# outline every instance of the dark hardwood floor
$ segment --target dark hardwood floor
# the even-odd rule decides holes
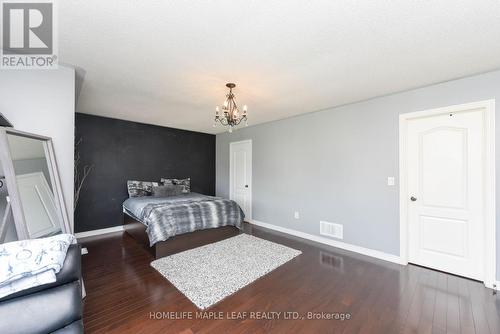
[[[123,232],[80,240],[90,253],[82,257],[84,281],[87,293],[84,308],[84,326],[87,333],[309,333],[500,333],[500,298],[481,283],[412,265],[402,266],[343,251],[259,228],[246,226],[247,233],[301,250],[303,254],[217,304],[202,314],[207,317],[221,316],[218,312],[223,312],[222,319],[201,320],[196,318],[197,308],[172,285],[149,265],[154,258],[130,237]],[[250,312],[297,312],[306,319],[292,320],[283,319],[284,313],[278,319],[260,320],[250,318]],[[331,314],[338,313],[351,316],[349,320],[307,320],[308,312]],[[245,319],[231,319],[226,316],[228,312],[234,318],[247,312]],[[194,319],[166,319],[173,316],[187,318],[190,314]],[[160,312],[163,318],[155,319],[158,314],[153,312]]]

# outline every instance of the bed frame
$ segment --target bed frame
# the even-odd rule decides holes
[[[124,214],[124,228],[126,232],[152,254],[156,259],[191,249],[208,244],[223,240],[239,234],[240,230],[233,226],[226,226],[215,228],[195,231],[183,234],[170,238],[165,241],[161,241],[152,246],[149,246],[149,239],[147,235],[145,225],[125,213]]]

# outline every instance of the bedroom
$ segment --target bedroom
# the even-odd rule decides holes
[[[212,2],[59,1],[25,2],[2,0],[0,94],[0,333],[268,333],[500,333],[498,246],[497,162],[496,98],[500,97],[500,3],[493,1],[330,2],[278,1],[257,2],[220,0]]]

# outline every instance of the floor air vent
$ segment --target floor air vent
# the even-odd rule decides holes
[[[324,221],[320,221],[320,234],[323,235],[340,239],[343,239],[343,225],[339,224],[332,223]]]

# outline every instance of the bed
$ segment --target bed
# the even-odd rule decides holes
[[[124,230],[152,253],[155,258],[159,258],[196,247],[225,239],[239,234],[244,218],[244,214],[236,202],[218,197],[208,196],[192,192],[187,194],[165,197],[156,197],[146,196],[129,198],[123,203],[124,221]]]

